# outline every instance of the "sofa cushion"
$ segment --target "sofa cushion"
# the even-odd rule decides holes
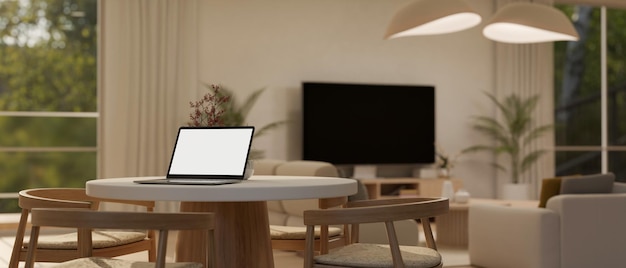
[[[559,214],[560,222],[560,253],[561,259],[559,267],[574,268],[601,267],[623,267],[626,262],[626,254],[623,254],[623,250],[626,246],[626,240],[623,235],[626,218],[626,194],[574,194],[560,195],[550,199],[547,205],[547,209]]]
[[[542,180],[541,190],[540,192],[539,203],[538,207],[543,208],[545,208],[548,199],[559,194],[560,192],[562,178],[560,177],[557,177],[553,178],[547,178]]]
[[[93,248],[103,248],[124,245],[140,241],[146,239],[146,233],[142,232],[122,231],[93,231],[92,234]],[[37,248],[46,249],[76,249],[78,242],[77,243],[78,236],[76,232],[64,234],[40,236],[39,240],[37,244]],[[24,245],[27,247],[29,243],[28,239],[24,240]]]
[[[320,255],[314,257],[315,261],[320,264],[329,265],[329,267],[341,266],[358,267],[394,267],[391,255],[391,251],[388,245],[384,245],[358,243],[348,245],[332,251],[328,254]],[[401,254],[405,264],[408,267],[439,267],[442,262],[442,257],[437,251],[426,247],[412,247],[400,246]]]
[[[81,258],[68,261],[54,266],[60,268],[74,268],[78,267],[85,268],[118,267],[121,268],[151,268],[156,267],[154,263],[134,261],[134,260],[113,259],[100,257],[89,257],[87,258]],[[204,266],[200,263],[184,262],[180,262],[176,263],[166,263],[165,268],[201,268]]]
[[[622,182],[615,182],[613,185],[613,193],[626,193],[626,183]]]
[[[574,177],[563,177],[561,183],[560,194],[581,194],[604,193],[611,193],[613,190],[613,186],[615,179],[614,173],[607,173],[605,174],[596,174]]]

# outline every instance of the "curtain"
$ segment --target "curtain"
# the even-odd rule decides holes
[[[554,92],[553,75],[554,71],[553,56],[553,43],[525,44],[508,44],[496,42],[495,51],[496,58],[495,71],[495,94],[500,99],[513,93],[517,94],[522,97],[529,97],[533,95],[540,95],[539,103],[534,113],[534,120],[533,124],[535,127],[554,123],[554,104],[553,106]],[[530,193],[532,198],[536,199],[542,178],[554,177],[554,136],[551,132],[529,144],[527,150],[547,149],[548,153],[542,156],[538,162],[527,172],[521,174],[520,182],[530,184]],[[515,1],[507,0],[500,0],[496,2],[498,8]],[[500,183],[508,182],[508,173],[500,173],[498,177],[501,178]],[[535,0],[530,2],[552,5],[552,0]]]
[[[189,110],[189,101],[195,97],[197,86],[197,43],[196,0],[191,0],[102,0],[100,8],[100,23],[101,27],[100,44],[100,87],[99,106],[101,118],[99,125],[99,178],[162,175],[166,174],[178,127],[187,123]],[[164,210],[172,210],[177,204],[162,204]]]

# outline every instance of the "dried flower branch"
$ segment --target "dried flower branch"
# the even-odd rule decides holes
[[[190,101],[190,107],[194,109],[190,114],[190,121],[187,125],[196,127],[205,126],[223,126],[224,122],[223,117],[225,112],[223,107],[230,102],[230,95],[222,94],[220,85],[213,84],[209,86],[212,90],[208,92],[199,100],[194,102]]]
[[[248,124],[245,121],[248,114],[264,90],[260,89],[254,92],[240,105],[236,100],[233,93],[226,88],[219,85],[211,84],[204,84],[209,88],[209,92],[204,95],[200,100],[194,102],[190,102],[190,106],[193,110],[190,114],[190,121],[187,126],[201,127],[208,126],[244,126]],[[255,138],[277,127],[286,123],[286,121],[278,121],[256,128],[254,136]],[[262,150],[251,149],[249,159],[256,159],[263,158],[264,154]]]

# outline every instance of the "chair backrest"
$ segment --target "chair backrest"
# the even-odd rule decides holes
[[[111,202],[128,204],[146,207],[147,211],[152,211],[155,205],[154,201],[119,200],[115,199],[105,199],[88,196],[84,188],[38,188],[25,190],[19,192],[19,205],[22,209],[43,208],[84,208],[97,209],[101,202]]]
[[[447,213],[449,209],[449,202],[447,198],[399,198],[395,199],[386,199],[368,200],[349,202],[347,208],[329,209],[308,210],[304,212],[304,222],[307,228],[305,259],[305,267],[311,267],[313,260],[314,225],[323,225],[351,224],[353,228],[351,234],[354,243],[358,235],[358,224],[365,223],[385,222],[392,257],[394,264],[401,263],[402,259],[400,252],[399,245],[393,222],[395,221],[411,219],[420,220],[423,225],[428,247],[436,250],[436,246],[430,224],[430,218]]]
[[[32,267],[36,256],[36,247],[41,226],[46,226],[68,228],[78,228],[78,246],[81,257],[90,257],[92,249],[91,233],[92,229],[153,229],[159,231],[159,237],[156,264],[157,268],[164,267],[167,243],[168,230],[206,230],[209,243],[209,262],[216,258],[210,254],[214,249],[214,236],[213,232],[215,225],[213,213],[162,213],[128,212],[96,211],[85,209],[33,208],[31,212],[32,221],[31,237],[26,264],[27,268]]]

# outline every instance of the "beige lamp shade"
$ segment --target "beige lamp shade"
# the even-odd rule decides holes
[[[575,41],[580,38],[572,23],[562,12],[551,6],[526,2],[516,2],[507,5],[498,10],[490,20],[487,25],[483,30],[483,34],[489,39],[500,42],[509,43],[535,43],[557,41]]]
[[[432,35],[449,33],[459,31],[473,27],[481,22],[481,16],[474,11],[464,0],[417,0],[399,10],[392,19],[385,35],[385,39],[419,35]]]

